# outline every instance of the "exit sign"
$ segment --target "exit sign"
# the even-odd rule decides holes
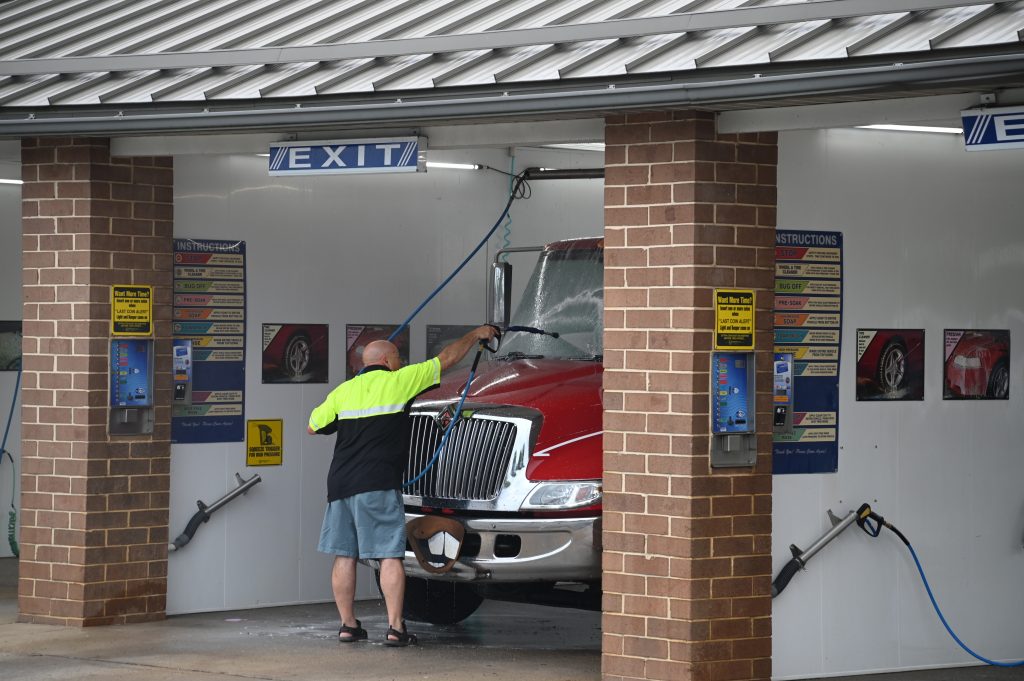
[[[425,140],[417,137],[402,137],[396,138],[351,140],[320,142],[290,142],[270,145],[269,169],[270,176],[415,172],[425,170],[425,163],[422,159],[425,149]]]

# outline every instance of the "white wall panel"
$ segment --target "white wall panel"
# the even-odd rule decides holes
[[[827,529],[826,508],[842,515],[866,501],[900,528],[914,545],[948,620],[963,640],[988,658],[1007,660],[1024,658],[1024,609],[1022,532],[1024,528],[1024,457],[1019,444],[1024,436],[1024,358],[1020,355],[1024,342],[1024,238],[1019,220],[1024,211],[1024,151],[965,153],[961,137],[852,129],[785,132],[780,135],[779,220],[780,228],[836,230],[844,233],[844,316],[840,392],[840,453],[838,474],[774,477],[773,554],[776,573],[789,558],[789,543],[805,548]],[[948,636],[934,614],[910,556],[900,541],[887,531],[873,540],[853,527],[817,555],[773,604],[773,677],[782,679],[975,663]],[[855,402],[856,328],[925,328],[925,398],[923,402]],[[947,328],[990,328],[1011,330],[1011,393],[1008,401],[942,401],[943,330]]]
[[[315,552],[326,495],[325,478],[335,438],[305,434],[309,413],[344,376],[345,324],[400,322],[463,260],[498,218],[507,198],[508,178],[498,172],[431,169],[426,174],[268,178],[265,157],[234,155],[230,156],[182,156],[175,159],[175,237],[245,240],[247,252],[246,418],[284,418],[284,466],[245,469],[244,443],[173,445],[171,475],[171,537],[181,533],[199,498],[209,503],[233,488],[235,471],[247,478],[258,471],[264,481],[216,513],[187,547],[169,557],[168,612],[174,613],[329,600],[330,558]],[[599,180],[533,182],[531,199],[512,205],[512,245],[529,245],[564,238],[603,233],[603,183]],[[264,386],[261,382],[261,323],[325,323],[330,325],[330,384]],[[500,228],[488,246],[412,323],[412,361],[424,360],[425,324],[476,324],[485,322],[485,272],[504,231]],[[432,160],[475,162],[508,171],[511,161],[503,149],[431,153]],[[372,574],[361,573],[360,597],[376,597]],[[516,170],[531,165],[531,149],[517,151]],[[603,166],[603,156],[583,153],[596,166]],[[520,285],[527,273],[516,272]]]
[[[11,246],[0,250],[0,291],[4,292],[0,297],[0,321],[16,321],[22,319],[21,298],[21,185],[0,184],[0,241]],[[12,482],[16,499],[20,498],[21,449],[20,444],[20,389],[6,442],[6,449],[10,452],[15,463],[13,468],[9,458],[4,454],[0,463],[0,544],[0,557],[9,557],[13,555],[7,539],[7,524],[12,496]],[[0,371],[0,437],[7,423],[17,383],[17,372]],[[9,143],[2,143],[6,148],[0,148],[0,178],[13,179],[20,177],[20,166],[3,160],[6,151],[15,154]],[[20,519],[19,514],[17,526],[20,533]],[[20,508],[20,503],[15,501],[15,506]]]

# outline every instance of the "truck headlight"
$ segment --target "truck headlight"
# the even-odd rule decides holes
[[[602,499],[602,487],[600,482],[594,481],[541,483],[530,495],[521,508],[525,510],[565,510],[593,505]]]

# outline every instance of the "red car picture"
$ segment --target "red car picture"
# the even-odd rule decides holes
[[[950,330],[945,330],[944,399],[1008,399],[1010,372],[1010,343],[1009,330]]]
[[[326,383],[328,379],[328,326],[324,324],[263,324],[263,346],[262,365],[263,383]]]
[[[857,329],[857,400],[922,400],[924,396],[924,329]]]

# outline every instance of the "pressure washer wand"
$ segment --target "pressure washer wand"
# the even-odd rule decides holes
[[[197,500],[198,511],[192,516],[183,532],[173,542],[168,545],[168,550],[172,552],[180,549],[189,543],[200,525],[207,522],[213,513],[237,497],[245,493],[252,487],[262,481],[258,473],[246,481],[236,472],[235,477],[238,486],[228,492],[223,496],[209,505],[205,504],[202,500]]]
[[[821,537],[805,551],[800,550],[795,544],[789,546],[793,557],[783,568],[772,584],[771,595],[773,599],[784,590],[794,575],[808,563],[811,558],[858,519],[858,512],[851,510],[845,518],[839,519],[829,511],[829,516],[833,523],[833,527]]]

